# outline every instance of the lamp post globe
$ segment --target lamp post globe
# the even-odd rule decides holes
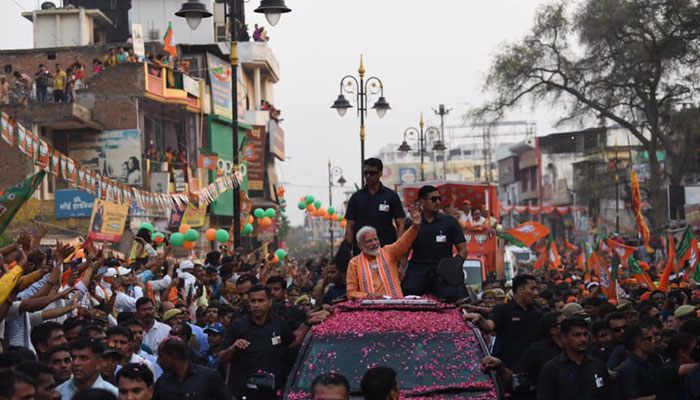
[[[196,30],[200,24],[202,19],[211,17],[213,14],[207,9],[206,5],[199,0],[188,0],[182,4],[181,9],[175,13],[176,16],[185,18],[188,25],[192,30]]]
[[[383,118],[386,114],[387,111],[391,109],[390,105],[389,104],[383,96],[382,96],[377,100],[372,108],[375,109],[379,118]]]
[[[350,103],[344,96],[343,94],[340,94],[331,107],[332,108],[336,109],[336,110],[341,117],[345,115],[345,114],[348,109],[353,107]]]
[[[281,17],[281,14],[290,12],[292,10],[285,6],[284,0],[262,0],[260,6],[253,11],[264,14],[268,22],[271,26],[275,26],[278,22]]]

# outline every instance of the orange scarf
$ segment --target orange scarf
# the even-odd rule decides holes
[[[403,297],[403,295],[398,277],[390,267],[387,256],[382,248],[378,256],[380,263],[378,270],[386,293],[393,298],[398,298]],[[358,265],[358,276],[364,291],[369,294],[374,292],[374,286],[369,262],[364,253],[361,253]]]

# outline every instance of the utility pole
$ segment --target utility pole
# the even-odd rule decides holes
[[[444,117],[453,109],[446,109],[444,104],[440,104],[437,110],[433,109],[436,115],[439,115],[441,122],[440,127],[441,139],[442,143],[446,145],[444,129]],[[449,154],[449,149],[446,149],[443,153],[443,174],[442,179],[445,180],[446,178],[446,170],[447,162],[446,160]]]

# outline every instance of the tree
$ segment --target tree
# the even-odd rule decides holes
[[[584,0],[574,9],[569,5],[556,3],[546,6],[539,11],[531,30],[522,41],[508,45],[495,57],[484,88],[494,96],[473,114],[476,118],[497,120],[509,109],[528,99],[536,103],[550,103],[563,107],[565,113],[559,123],[590,118],[607,119],[626,129],[640,141],[649,155],[650,180],[647,187],[652,208],[650,216],[651,228],[659,229],[666,224],[664,183],[680,184],[696,148],[687,144],[695,142],[698,135],[697,122],[692,122],[692,129],[678,129],[678,123],[686,119],[672,119],[679,105],[692,102],[698,98],[700,63],[700,8],[697,0]],[[666,151],[666,164],[663,172],[656,154],[661,150]]]

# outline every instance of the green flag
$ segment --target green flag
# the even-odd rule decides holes
[[[42,181],[46,174],[46,173],[43,169],[36,174],[28,178],[23,182],[13,186],[5,190],[0,197],[0,235],[7,227],[20,208],[31,196]]]
[[[628,265],[630,269],[630,271],[634,274],[638,274],[642,275],[643,273],[642,269],[641,268],[634,257],[630,256],[628,259]]]
[[[696,283],[700,282],[700,270],[699,266],[700,264],[696,264],[694,268],[693,279]]]
[[[684,259],[686,255],[690,250],[691,242],[694,236],[691,226],[688,226],[681,239],[677,244],[675,251],[675,255],[677,262],[679,262]]]

